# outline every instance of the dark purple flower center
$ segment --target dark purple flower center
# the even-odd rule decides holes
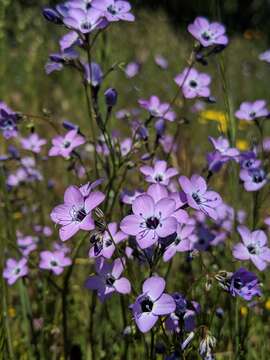
[[[85,209],[83,208],[76,209],[75,205],[74,207],[73,205],[72,212],[72,217],[73,221],[80,222],[82,222],[86,216],[87,214]]]
[[[50,261],[50,265],[53,267],[58,266],[58,264],[55,260],[51,260],[53,261]]]
[[[10,130],[14,128],[15,125],[13,120],[11,118],[7,118],[5,119],[0,122],[0,126],[1,128],[6,130],[9,129],[10,129]]]
[[[198,194],[199,193],[193,193],[192,196],[193,200],[198,204],[201,204],[201,200]]]
[[[254,111],[253,111],[249,113],[250,117],[253,118],[256,116],[256,112]]]
[[[106,240],[105,245],[107,247],[111,246],[112,245],[112,241],[113,240],[110,239]]]
[[[191,80],[189,83],[190,87],[195,88],[197,87],[197,82],[195,80]]]
[[[162,182],[163,180],[163,178],[161,174],[157,174],[159,175],[156,175],[155,180],[158,182]]]
[[[234,288],[239,290],[240,289],[243,287],[243,283],[241,279],[238,277],[236,278],[235,278],[233,282],[233,286]]]
[[[108,276],[107,274],[106,281],[106,285],[110,286],[114,286],[113,285],[115,281],[115,278],[110,274]]]
[[[202,37],[205,41],[209,41],[211,38],[210,34],[209,33],[205,31],[206,32],[203,32],[201,36],[202,36]]]
[[[264,181],[265,177],[264,171],[262,170],[258,171],[256,171],[252,174],[252,178],[253,182],[258,183],[259,183],[263,181]]]
[[[247,248],[250,254],[255,255],[256,255],[256,247],[253,245],[251,244],[247,246]]]
[[[66,141],[63,142],[63,147],[66,148],[70,147],[71,143],[72,142]]]
[[[82,23],[81,28],[84,30],[91,30],[92,26],[92,24],[88,21],[84,21],[86,22]]]
[[[20,273],[21,269],[20,268],[16,268],[14,272],[16,276],[17,275]]]
[[[180,237],[176,237],[175,242],[174,240],[175,245],[177,245],[181,242],[181,238]]]
[[[153,307],[153,301],[152,301],[148,298],[144,298],[141,303],[140,302],[142,312],[151,312]]]
[[[146,220],[146,224],[147,228],[152,229],[152,230],[157,228],[159,224],[159,219],[153,216],[151,217]]]
[[[117,13],[117,12],[115,8],[113,5],[110,5],[107,9],[108,12],[112,15],[116,15]]]

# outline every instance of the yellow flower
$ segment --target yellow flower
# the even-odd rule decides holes
[[[200,113],[199,122],[203,124],[204,124],[208,121],[213,121],[218,123],[218,125],[219,129],[223,132],[226,132],[228,127],[228,120],[224,112],[215,110],[205,110]]]
[[[269,297],[265,303],[265,308],[270,311],[270,299]]]
[[[236,147],[240,150],[242,151],[250,149],[249,148],[249,144],[246,140],[242,139],[238,139],[236,142]]]
[[[8,309],[8,313],[9,317],[14,318],[16,315],[16,309],[12,307],[9,307]]]
[[[240,309],[240,312],[242,316],[246,316],[248,313],[248,308],[244,306],[243,305]]]

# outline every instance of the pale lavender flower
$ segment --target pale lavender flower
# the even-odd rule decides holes
[[[79,8],[70,8],[66,17],[62,18],[64,23],[69,29],[76,30],[83,34],[87,34],[97,29],[103,28],[107,25],[107,21],[101,17],[101,12],[98,10],[92,7],[85,11]]]
[[[100,11],[103,17],[104,16],[109,22],[113,22],[121,20],[128,21],[134,21],[135,19],[134,15],[130,12],[131,8],[131,6],[129,2],[120,0],[93,0],[91,4],[93,8],[94,8]]]
[[[210,95],[210,91],[209,87],[208,87],[211,81],[211,77],[208,74],[204,73],[199,73],[196,69],[192,68],[185,68],[183,72],[177,75],[174,80],[179,87],[182,88],[183,93],[184,97],[188,98],[203,97],[209,97]]]
[[[21,138],[20,142],[24,150],[29,150],[35,153],[39,153],[41,151],[41,147],[47,143],[47,141],[46,140],[39,137],[37,133],[34,133],[29,136],[30,137],[25,138]]]
[[[167,198],[162,199],[155,203],[153,197],[145,194],[137,197],[132,204],[133,215],[126,216],[121,222],[120,227],[123,232],[129,235],[136,236],[136,240],[140,248],[144,249],[149,247],[156,243],[159,237],[165,237],[170,235],[176,231],[177,223],[176,219],[172,215],[176,209],[176,205],[174,200]]]
[[[244,187],[246,191],[257,191],[261,189],[267,182],[268,181],[266,175],[265,171],[261,168],[253,168],[249,169],[241,169],[240,174],[240,178],[244,183]]]
[[[171,122],[175,120],[176,116],[175,112],[171,110],[170,104],[168,103],[161,103],[160,99],[156,96],[152,96],[147,100],[142,99],[138,101],[141,107],[142,107],[148,111],[149,111],[150,115],[156,118],[159,118],[167,120]]]
[[[3,277],[8,280],[7,281],[9,285],[13,285],[18,279],[27,275],[28,273],[27,260],[26,258],[22,258],[22,259],[18,261],[14,259],[11,258],[7,260],[6,265],[6,266],[3,272]]]
[[[168,67],[168,62],[166,58],[161,55],[157,54],[155,57],[155,62],[158,66],[164,70],[166,70]]]
[[[131,62],[127,64],[125,68],[125,73],[127,77],[128,78],[132,78],[134,77],[139,73],[140,69],[140,64],[137,62]]]
[[[167,162],[163,160],[156,160],[153,167],[148,166],[144,166],[140,167],[140,171],[145,175],[145,179],[147,182],[154,183],[158,183],[164,185],[168,185],[172,177],[176,176],[179,172],[174,168],[168,168],[167,166]]]
[[[228,38],[225,34],[226,30],[222,24],[215,22],[210,23],[206,18],[202,17],[197,17],[192,24],[188,25],[188,31],[199,41],[202,46],[206,47],[214,45],[228,45]]]
[[[264,52],[259,55],[259,59],[268,63],[270,63],[270,50],[268,50]]]
[[[78,134],[77,130],[72,130],[68,132],[63,136],[58,135],[52,139],[52,147],[49,151],[49,156],[61,156],[65,158],[69,158],[73,150],[79,146],[84,144],[85,142],[85,138],[81,135]]]
[[[256,230],[251,232],[247,227],[239,225],[237,229],[242,239],[243,243],[239,243],[234,246],[233,251],[233,255],[236,259],[243,260],[251,260],[257,268],[261,271],[265,269],[267,265],[270,261],[270,249],[266,246],[267,242],[267,238],[265,233],[261,230]]]
[[[261,159],[260,161],[257,157],[257,154],[253,151],[244,151],[246,152],[242,152],[239,157],[239,162],[242,169],[255,169],[259,168],[261,164]]]
[[[40,260],[39,267],[42,269],[51,270],[55,275],[59,275],[63,272],[65,267],[70,266],[72,262],[70,258],[66,257],[64,252],[60,251],[53,251],[55,252],[47,251],[43,251],[41,252],[40,253]]]
[[[121,194],[121,201],[125,204],[131,205],[138,196],[142,195],[143,191],[141,190],[132,190],[134,191],[123,190],[123,192]]]
[[[103,258],[98,258],[96,261],[96,269],[97,275],[90,276],[85,283],[85,287],[92,290],[97,290],[98,296],[102,302],[109,296],[116,292],[123,294],[128,294],[131,290],[131,286],[129,281],[126,277],[121,277],[122,272],[124,271],[123,262],[120,258],[115,259],[113,263],[109,263]]]
[[[121,140],[120,147],[120,151],[122,156],[125,156],[129,154],[132,148],[132,140],[131,138],[127,138],[122,141]]]
[[[218,152],[225,158],[236,158],[239,154],[239,150],[236,148],[231,147],[229,142],[228,139],[222,136],[221,136],[217,138],[216,139],[210,136],[209,135],[209,139],[212,144],[217,152]]]
[[[197,210],[200,210],[215,220],[217,219],[217,213],[216,208],[222,204],[222,200],[220,196],[217,192],[207,190],[207,184],[205,180],[201,176],[197,175],[192,175],[191,179],[189,179],[185,176],[180,176],[179,182],[186,196],[187,202],[189,206]]]
[[[46,74],[49,74],[55,71],[59,71],[63,69],[64,65],[68,65],[69,64],[79,56],[78,52],[71,48],[67,48],[59,53],[55,53],[50,55],[49,57],[49,61],[46,63],[45,68]]]
[[[89,231],[94,229],[95,225],[94,221],[92,217],[92,210],[98,206],[105,198],[104,194],[98,191],[90,192],[89,196],[85,199],[80,191],[78,187],[72,185],[67,188],[64,195],[64,203],[55,207],[51,213],[51,218],[55,223],[60,225],[61,227],[59,231],[60,238],[63,242],[67,240],[76,234],[80,229],[82,230]]]
[[[17,234],[17,242],[18,246],[21,251],[23,255],[23,256],[28,257],[28,255],[32,252],[37,249],[37,244],[39,240],[39,238],[34,236],[27,235],[27,236],[22,235],[19,231]]]
[[[111,223],[109,224],[108,225],[108,231],[106,230],[105,232],[101,234],[99,233],[95,234],[91,237],[91,241],[93,244],[89,252],[89,256],[90,258],[94,258],[103,256],[105,258],[110,259],[112,256],[115,250],[115,244],[118,244],[127,238],[127,235],[122,232],[123,231],[118,231],[117,224],[118,223]]]
[[[158,320],[159,316],[169,315],[175,311],[176,305],[173,297],[168,294],[164,293],[165,286],[166,284],[164,279],[157,276],[153,276],[144,281],[142,289],[144,291],[137,298],[134,304],[131,305],[134,319],[140,331],[144,333],[148,332],[156,323]]]
[[[241,104],[239,109],[235,112],[235,116],[239,119],[243,120],[250,121],[260,118],[265,117],[269,114],[269,112],[266,107],[266,101],[264,100],[258,100],[254,102],[244,102]]]

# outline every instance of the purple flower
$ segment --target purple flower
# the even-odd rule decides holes
[[[34,153],[38,153],[41,151],[41,147],[47,143],[47,141],[46,140],[39,137],[38,134],[34,133],[27,138],[21,138],[21,144],[24,149],[27,150],[33,151]]]
[[[74,59],[78,58],[79,54],[72,48],[67,48],[63,50],[62,49],[61,53],[55,53],[50,55],[49,57],[49,61],[46,63],[45,68],[46,74],[49,74],[55,71],[59,71],[63,69],[64,65],[67,64],[71,63]]]
[[[155,324],[160,316],[167,315],[175,311],[176,305],[173,297],[168,294],[164,293],[165,286],[166,284],[164,279],[157,276],[153,276],[144,281],[142,290],[144,291],[138,296],[134,304],[131,305],[134,318],[137,325],[140,331],[144,333],[149,331]]]
[[[89,256],[90,258],[94,258],[103,256],[105,258],[110,259],[112,256],[115,250],[115,244],[117,244],[127,238],[127,235],[122,232],[117,230],[117,224],[115,223],[112,223],[108,224],[109,233],[107,230],[102,234],[98,233],[93,236],[92,235],[91,241],[93,244],[89,252]],[[112,240],[113,237],[113,242]]]
[[[177,75],[174,80],[179,87],[182,88],[183,93],[184,97],[188,98],[203,97],[209,97],[210,95],[210,91],[209,87],[208,87],[211,81],[211,77],[208,74],[204,73],[199,73],[196,69],[192,68],[185,68],[183,72]]]
[[[97,275],[90,276],[85,283],[86,288],[93,290],[97,290],[97,294],[102,302],[109,296],[113,293],[117,292],[121,294],[128,294],[131,290],[131,286],[129,280],[121,275],[124,270],[122,260],[119,258],[115,259],[113,263],[108,262],[102,258],[98,258],[96,261],[96,269]]]
[[[128,1],[116,0],[93,0],[92,3],[92,7],[100,11],[105,18],[110,22],[113,22],[121,20],[128,21],[134,21],[135,19],[134,15],[131,12],[130,14],[131,6]]]
[[[243,243],[239,243],[234,246],[233,251],[233,255],[236,259],[243,260],[248,260],[250,259],[259,270],[262,271],[266,268],[268,262],[270,262],[270,249],[266,246],[267,238],[265,234],[262,230],[258,230],[251,232],[247,227],[239,225],[237,229],[242,239]]]
[[[66,257],[65,256],[65,252],[59,251],[53,251],[55,252],[47,251],[42,251],[40,254],[40,261],[39,266],[42,270],[43,269],[51,270],[55,275],[59,275],[64,271],[64,267],[70,266],[72,262],[70,258]]]
[[[270,50],[268,50],[264,52],[259,55],[259,59],[268,63],[270,63]]]
[[[125,204],[131,205],[138,196],[142,195],[143,191],[141,190],[127,191],[129,190],[123,190],[123,192],[121,194],[121,201]]]
[[[230,281],[229,292],[234,296],[239,296],[248,301],[249,301],[255,296],[261,296],[261,293],[259,281],[256,275],[253,273],[249,271],[244,268],[239,268],[236,272],[232,274]]]
[[[158,139],[162,147],[164,152],[167,154],[172,152],[176,152],[178,147],[176,143],[174,143],[174,137],[170,135],[165,135],[161,137],[163,138]]]
[[[77,130],[72,130],[68,132],[63,136],[58,135],[52,139],[52,147],[49,151],[49,156],[62,156],[65,158],[69,158],[73,150],[79,146],[85,143],[85,138],[81,135],[78,134]]]
[[[121,154],[123,157],[127,155],[128,155],[132,148],[132,140],[131,138],[127,138],[123,140],[120,144],[120,150]]]
[[[160,55],[156,55],[155,58],[155,63],[161,68],[165,70],[168,68],[168,62],[166,58]]]
[[[201,176],[197,175],[193,175],[190,180],[185,176],[180,176],[179,182],[186,196],[188,205],[193,208],[197,210],[201,210],[203,212],[207,215],[215,220],[218,218],[216,208],[222,204],[222,200],[219,194],[213,191],[208,191],[206,182]]]
[[[216,151],[220,153],[224,159],[230,158],[234,158],[238,156],[239,154],[239,150],[235,148],[230,147],[230,143],[229,143],[228,139],[225,138],[221,136],[216,139],[212,137],[209,137],[210,142],[211,142],[214,147]]]
[[[179,333],[181,331],[182,323],[184,323],[184,330],[187,332],[192,332],[195,328],[195,323],[196,315],[200,312],[200,308],[199,304],[193,301],[189,303],[183,295],[179,293],[173,293],[172,296],[176,304],[175,312],[171,313],[167,318],[165,322],[166,329],[170,331]]]
[[[241,169],[240,174],[240,178],[244,183],[244,187],[246,191],[257,191],[263,187],[267,182],[266,174],[264,170],[260,168],[252,168],[250,169]]]
[[[125,69],[125,73],[127,77],[128,78],[132,78],[134,77],[139,73],[140,69],[140,64],[137,62],[132,62],[128,63]]]
[[[228,45],[228,38],[225,34],[226,30],[222,24],[216,22],[210,23],[206,18],[202,17],[197,17],[192,24],[188,25],[188,31],[199,41],[202,46],[207,47],[213,45]]]
[[[103,73],[101,68],[98,63],[92,62],[91,61],[91,66],[89,66],[89,63],[84,64],[85,74],[85,80],[94,87],[98,87],[101,83],[103,79]]]
[[[240,165],[242,169],[254,169],[259,168],[261,164],[261,160],[257,159],[257,154],[253,151],[245,151],[240,154],[239,159]]]
[[[174,200],[167,198],[162,199],[155,203],[152,196],[144,194],[137,197],[132,204],[133,215],[128,215],[121,221],[120,228],[125,234],[136,236],[136,240],[139,246],[144,249],[149,247],[156,243],[159,237],[165,237],[170,235],[176,231],[177,223],[176,219],[171,215],[174,213],[176,205]]]
[[[85,11],[79,8],[70,8],[66,17],[63,18],[63,21],[66,26],[71,29],[76,30],[84,34],[88,34],[96,29],[104,28],[107,23],[105,19],[101,17],[101,12],[98,10],[92,7]]]
[[[52,211],[50,216],[53,222],[62,226],[59,231],[60,238],[63,242],[67,240],[76,234],[79,230],[83,230],[87,231],[95,229],[95,224],[92,216],[91,211],[101,203],[105,198],[104,194],[98,191],[90,192],[89,196],[85,199],[78,187],[71,185],[66,190],[64,196],[64,203],[55,207]]]
[[[8,280],[7,281],[9,285],[13,285],[20,277],[25,277],[28,273],[27,260],[26,258],[22,258],[22,259],[18,261],[14,259],[10,258],[11,259],[8,259],[6,263],[6,267],[3,272],[3,277]]]
[[[117,90],[113,88],[108,88],[105,92],[104,94],[105,98],[106,105],[110,108],[116,105],[118,96]]]
[[[93,0],[69,0],[68,3],[64,3],[67,4],[68,4],[69,8],[78,8],[83,10],[86,11],[92,7]]]
[[[167,168],[167,162],[162,160],[158,160],[154,162],[154,166],[155,167],[145,166],[140,167],[140,171],[146,176],[145,180],[148,182],[153,183],[157,183],[168,186],[170,179],[178,174],[178,171],[174,168]]]
[[[68,52],[71,51],[71,55],[72,55],[72,51],[75,51],[71,48],[75,45],[82,45],[82,41],[79,37],[78,33],[75,31],[71,31],[62,36],[62,37],[59,42],[61,51],[61,54],[66,55],[68,55]],[[68,58],[66,59],[64,56],[64,60],[71,60]],[[76,51],[77,56],[79,55]]]
[[[0,131],[2,131],[4,137],[7,139],[18,136],[17,135],[17,124],[19,120],[19,118],[18,114],[12,111],[4,102],[0,102]]]
[[[156,96],[151,96],[149,100],[142,100],[144,99],[139,100],[139,102],[140,106],[147,110],[148,110],[151,115],[152,116],[156,118],[161,118],[170,121],[174,121],[176,117],[176,115],[174,111],[170,110],[170,104],[166,103],[161,103],[159,98]]]
[[[31,235],[25,236],[18,232],[17,235],[17,243],[23,255],[23,256],[27,257],[32,251],[36,250],[38,241],[39,241],[38,237],[30,236]]]
[[[263,117],[266,117],[269,113],[269,112],[266,107],[266,101],[264,100],[258,100],[254,102],[244,102],[240,105],[240,109],[239,109],[235,112],[235,116],[239,119],[243,120],[250,121]]]
[[[163,260],[166,262],[170,260],[177,252],[183,252],[190,251],[192,250],[192,246],[191,239],[190,237],[194,230],[194,226],[186,224],[187,220],[187,216],[183,215],[182,217],[176,217],[179,222],[177,226],[176,234],[173,235],[173,240],[169,246],[166,249],[163,255]],[[184,212],[183,210],[183,214],[187,214]]]

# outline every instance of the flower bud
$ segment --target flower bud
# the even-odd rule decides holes
[[[59,25],[63,24],[62,18],[61,17],[58,13],[58,12],[51,8],[44,8],[42,12],[44,17],[47,21],[52,22]]]
[[[108,88],[105,92],[104,94],[105,98],[106,105],[109,107],[113,107],[117,102],[118,93],[117,93],[116,89],[112,88]]]

